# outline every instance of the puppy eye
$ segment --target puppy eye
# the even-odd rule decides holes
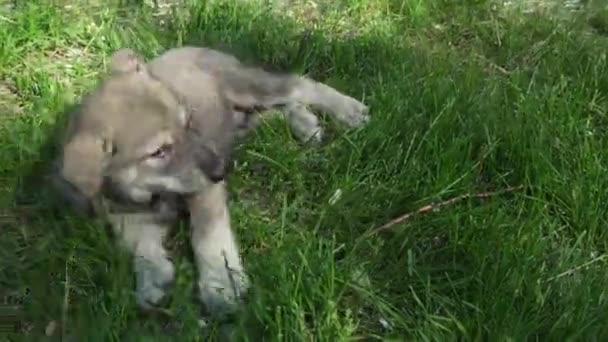
[[[164,144],[166,145],[163,145],[159,148],[150,154],[149,157],[154,158],[163,158],[170,154],[172,150],[172,145],[168,144]]]

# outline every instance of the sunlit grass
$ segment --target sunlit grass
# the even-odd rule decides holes
[[[599,340],[608,336],[606,292],[607,194],[607,40],[580,21],[551,20],[550,16],[503,12],[492,2],[359,0],[322,3],[311,10],[304,5],[274,12],[253,4],[191,5],[163,16],[137,5],[95,7],[76,2],[69,8],[35,0],[0,13],[0,208],[0,288],[2,293],[29,294],[24,303],[30,338],[37,341],[50,321],[66,318],[67,333],[83,341],[134,340],[205,340],[196,320],[198,312],[186,231],[180,229],[171,243],[179,276],[167,307],[174,319],[137,317],[130,260],[100,227],[72,216],[57,203],[40,176],[55,151],[45,144],[54,138],[53,125],[80,95],[94,85],[112,50],[129,46],[149,57],[178,44],[199,44],[231,50],[243,59],[280,70],[306,73],[370,104],[373,120],[367,128],[346,132],[327,121],[329,138],[325,146],[314,148],[299,146],[281,121],[266,123],[237,151],[238,163],[230,182],[232,216],[254,286],[237,324],[239,333],[250,340],[339,341],[357,338],[437,341],[452,340]],[[502,189],[523,183],[525,190],[483,200],[470,200],[416,217],[382,234],[365,234],[394,217],[431,203],[464,194]]]

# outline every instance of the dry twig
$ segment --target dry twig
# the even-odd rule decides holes
[[[373,234],[389,230],[394,226],[407,220],[416,215],[438,210],[442,208],[462,201],[471,198],[483,199],[516,191],[522,189],[524,185],[519,185],[517,186],[513,186],[499,191],[476,193],[468,193],[447,200],[426,205],[414,211],[409,212],[389,221],[383,225],[372,230]]]
[[[608,254],[604,254],[584,263],[559,274],[555,276],[549,277],[546,281],[546,282],[550,282],[558,279],[563,277],[570,276],[579,271],[588,267],[597,262],[602,261],[608,258]]]

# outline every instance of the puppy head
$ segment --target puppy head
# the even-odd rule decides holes
[[[173,92],[150,74],[143,60],[127,48],[114,53],[111,60],[109,77],[84,98],[79,111],[71,118],[59,173],[61,177],[86,199],[91,199],[101,192],[127,200],[141,203],[150,201],[152,194],[164,192],[185,194],[198,191],[208,183],[221,181],[225,173],[225,161],[219,150],[210,145],[202,144],[196,135],[189,132],[190,117]]]

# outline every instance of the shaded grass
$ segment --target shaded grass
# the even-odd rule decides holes
[[[557,340],[600,339],[607,336],[606,268],[606,91],[608,84],[604,38],[589,34],[579,22],[559,22],[544,16],[513,16],[500,13],[488,2],[339,1],[323,7],[324,15],[309,22],[280,16],[261,7],[231,4],[193,5],[162,20],[139,8],[85,12],[85,6],[67,10],[32,1],[8,13],[0,28],[0,74],[14,85],[22,113],[0,118],[0,204],[1,208],[0,289],[12,293],[30,293],[24,301],[27,317],[34,327],[29,336],[35,340],[50,320],[59,320],[64,312],[63,296],[69,290],[68,331],[83,340],[130,340],[150,336],[147,340],[201,340],[193,294],[194,271],[188,257],[186,231],[179,230],[172,244],[179,276],[168,307],[176,318],[168,320],[137,318],[132,291],[134,287],[128,256],[118,250],[104,230],[55,206],[54,195],[26,174],[38,174],[52,155],[53,126],[77,97],[93,85],[112,50],[131,46],[149,57],[179,44],[203,44],[225,48],[245,59],[278,69],[306,73],[366,101],[375,119],[363,130],[345,132],[330,124],[331,140],[320,148],[302,148],[290,137],[284,122],[262,125],[238,151],[238,164],[230,182],[232,215],[255,288],[240,318],[241,333],[253,340],[348,340],[356,337],[419,340]],[[386,235],[361,238],[366,231],[401,213],[438,199],[525,183],[527,191],[483,202],[472,201],[405,222]],[[339,189],[343,196],[335,203],[329,201]]]

